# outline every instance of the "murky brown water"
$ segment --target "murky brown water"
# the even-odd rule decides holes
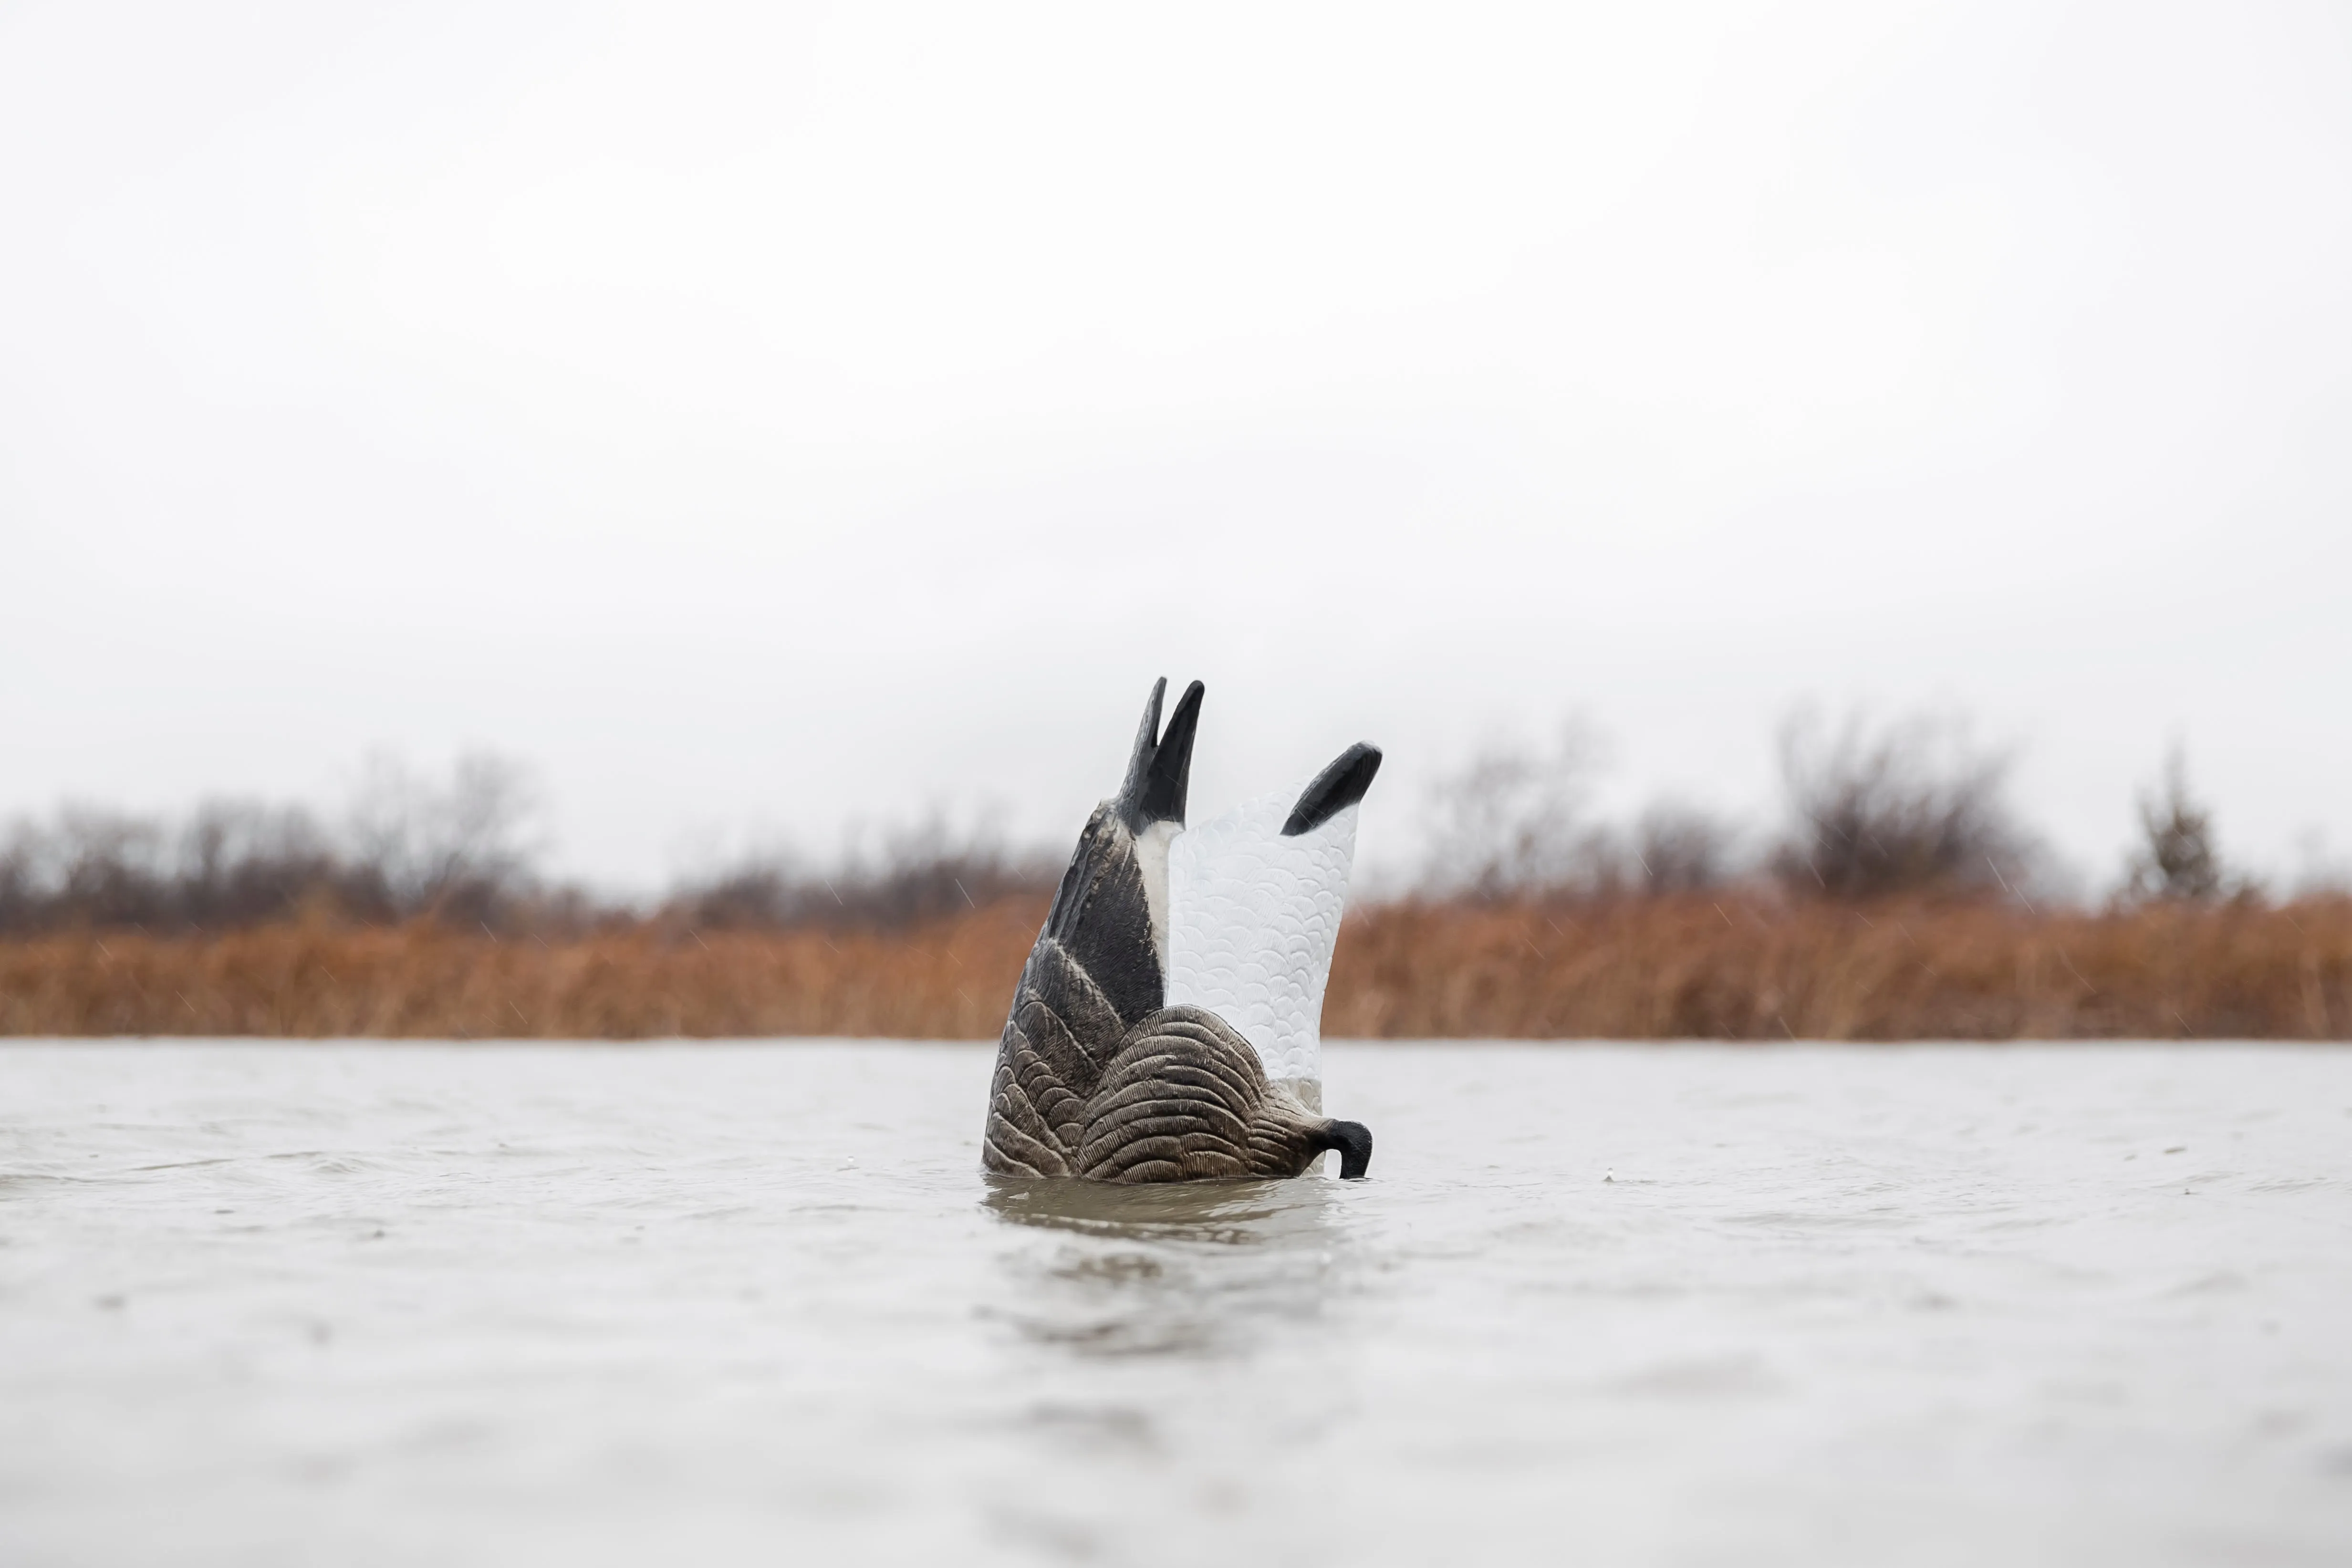
[[[1349,1046],[1328,1051],[1328,1102],[1377,1133],[1372,1180],[1132,1191],[987,1185],[975,1168],[989,1051],[972,1047],[812,1044],[543,1047],[15,1044],[0,1048],[0,1563],[58,1563],[1223,1562],[1735,1563],[2340,1563],[2352,1559],[2352,1050],[2263,1047],[1775,1048]]]

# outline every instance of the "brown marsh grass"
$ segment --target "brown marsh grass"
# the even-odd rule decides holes
[[[1888,903],[1862,906],[1693,896],[1641,899],[1562,909],[1392,904],[1349,924],[1336,955],[1324,1025],[1329,1036],[1897,1040],[1920,1039],[2352,1038],[2352,900],[2309,900],[2289,905],[2157,904],[2103,913],[2037,913],[1983,903]]]
[[[1334,965],[1324,1024],[1331,1037],[1829,1039],[2352,1038],[2352,899],[2149,904],[2124,911],[2038,914],[1981,903],[1790,904],[1769,897],[1693,894],[1551,906],[1402,903],[1372,907],[1349,919]],[[900,930],[692,930],[657,921],[563,937],[494,936],[421,921],[384,929],[300,921],[208,936],[153,936],[114,929],[0,940],[0,1034],[469,1038],[611,1038],[810,1035],[992,1039],[1043,914],[1043,900],[1020,896]]]
[[[418,922],[390,929],[288,924],[206,936],[152,936],[116,931],[0,941],[0,1034],[602,1039],[782,1035],[992,1038],[1042,915],[1024,901],[969,912],[965,917],[886,934],[853,931],[677,932],[652,924],[563,938],[501,937]]]

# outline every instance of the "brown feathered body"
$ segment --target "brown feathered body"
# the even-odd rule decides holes
[[[1020,981],[1001,1040],[983,1145],[985,1168],[1000,1174],[1135,1182],[1298,1176],[1330,1146],[1328,1119],[1314,1114],[1286,1089],[1270,1083],[1251,1044],[1216,1015],[1198,1008],[1159,1006],[1164,989],[1142,867],[1132,835],[1108,804],[1091,820]]]

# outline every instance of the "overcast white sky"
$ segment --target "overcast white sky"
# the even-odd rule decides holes
[[[1774,806],[1773,729],[1790,704],[1958,706],[2021,750],[2019,805],[2091,877],[2113,875],[2139,786],[2179,737],[2232,852],[2284,872],[2311,831],[2352,840],[2352,12],[2340,5],[1339,6],[105,5],[0,5],[0,814],[79,798],[159,808],[219,791],[330,799],[371,747],[430,763],[485,743],[534,762],[552,800],[560,868],[645,886],[718,844],[995,802],[1014,832],[1062,839],[1112,785],[1150,678],[1207,681],[1194,812],[1300,778],[1360,737],[1390,751],[1365,823],[1370,859],[1405,857],[1426,780],[1492,735],[1540,735],[1580,710],[1613,737],[1615,801],[1666,791],[1761,821]]]

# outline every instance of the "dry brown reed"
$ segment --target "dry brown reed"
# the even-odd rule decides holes
[[[2289,904],[2159,903],[2118,912],[2037,914],[1983,903],[1834,904],[1697,894],[1552,906],[1396,903],[1351,916],[1339,946],[1324,1021],[1331,1036],[1704,1039],[2352,1038],[2352,899],[2307,900]],[[594,1038],[830,1035],[990,1039],[1043,915],[1042,899],[1013,898],[899,931],[696,931],[657,923],[551,940],[464,932],[422,922],[386,930],[292,923],[208,936],[155,936],[111,931],[0,941],[0,1034]]]
[[[1391,905],[1350,924],[1336,955],[1325,1024],[1333,1036],[1903,1040],[1918,1039],[2352,1038],[2352,900],[2307,901],[2290,905],[2158,904],[2104,913],[2034,913],[1985,904],[1795,904],[1700,896],[1654,898],[1568,909]]]
[[[493,936],[418,922],[389,930],[280,925],[204,936],[152,936],[112,931],[0,942],[0,1034],[467,1038],[635,1038],[796,1035],[992,1038],[1043,913],[1027,901],[1005,902],[950,920],[898,931],[689,932],[649,925],[561,939]]]

